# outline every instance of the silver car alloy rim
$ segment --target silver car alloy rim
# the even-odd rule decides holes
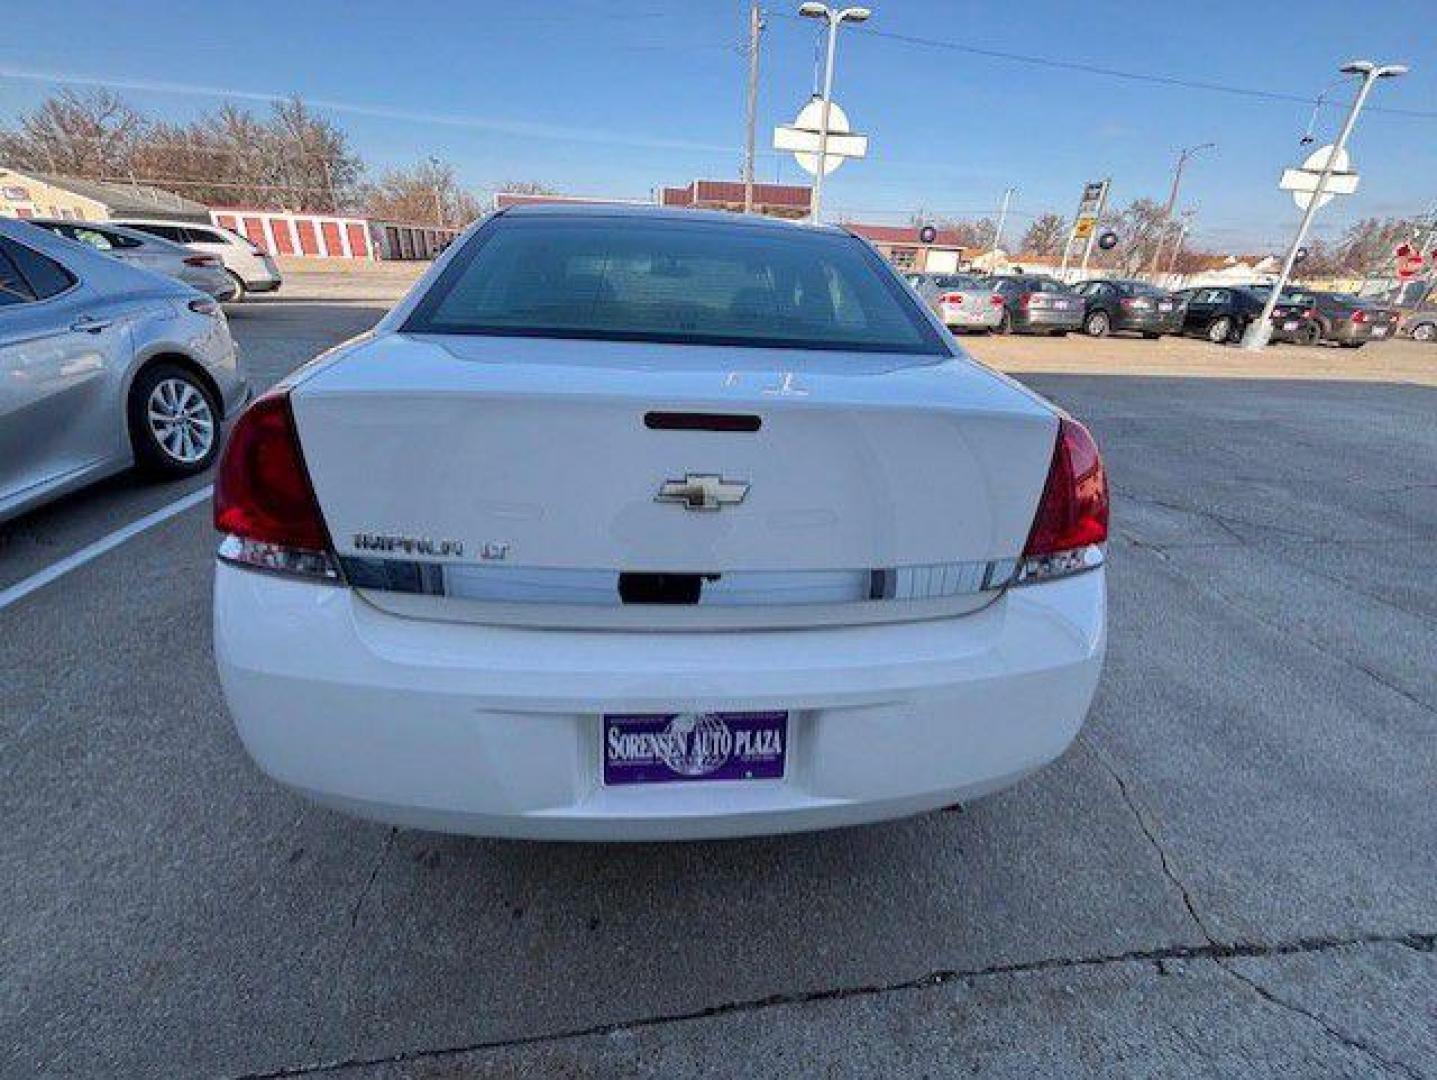
[[[203,459],[210,452],[215,436],[213,413],[207,400],[192,384],[176,377],[159,382],[152,391],[147,404],[147,416],[151,432],[161,449],[175,461],[192,464]]]

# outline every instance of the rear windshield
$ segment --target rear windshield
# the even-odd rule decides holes
[[[511,335],[947,355],[947,349],[912,297],[867,245],[847,235],[803,229],[616,218],[499,218],[470,239],[418,305],[403,328],[409,332]]]
[[[1167,296],[1166,292],[1149,283],[1138,281],[1124,281],[1117,283],[1119,290],[1125,295],[1135,297],[1150,297]]]
[[[960,275],[944,275],[933,278],[933,283],[938,287],[944,289],[951,289],[984,291],[986,287],[975,277]]]

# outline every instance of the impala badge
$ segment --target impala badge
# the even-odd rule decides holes
[[[720,475],[687,473],[683,480],[667,480],[662,484],[656,497],[656,502],[681,504],[688,511],[718,511],[726,505],[736,505],[743,502],[749,488],[748,482],[724,480]]]

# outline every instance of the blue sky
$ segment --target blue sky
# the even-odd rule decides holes
[[[376,172],[434,154],[454,163],[467,185],[483,190],[508,179],[537,179],[562,190],[642,197],[658,184],[738,175],[742,144],[745,2],[727,0],[399,3],[248,0],[246,4],[53,0],[16,6],[0,39],[0,122],[11,122],[62,81],[112,82],[134,105],[154,114],[181,119],[213,107],[228,92],[263,110],[266,96],[299,93],[339,120]],[[827,208],[861,220],[896,221],[918,208],[955,217],[993,211],[1005,186],[1015,186],[1014,223],[1049,209],[1070,215],[1083,180],[1111,174],[1118,203],[1142,195],[1164,198],[1177,148],[1213,140],[1220,146],[1190,166],[1179,207],[1196,207],[1199,239],[1223,251],[1275,246],[1291,233],[1298,211],[1274,183],[1282,166],[1296,162],[1311,106],[1025,64],[846,29],[840,41],[835,97],[872,141],[869,160],[847,164],[828,182]],[[1372,105],[1429,114],[1365,113],[1351,148],[1362,177],[1361,193],[1319,214],[1319,231],[1334,232],[1354,216],[1418,213],[1437,203],[1437,13],[1429,0],[1210,3],[873,0],[873,32],[1306,97],[1333,83],[1339,63],[1358,56],[1411,63],[1411,75],[1377,86]],[[794,3],[771,3],[762,56],[760,146],[797,111],[814,87],[814,24],[790,16]],[[760,160],[760,179],[800,179],[793,161],[767,151]],[[1340,107],[1318,114],[1319,141],[1336,133]]]

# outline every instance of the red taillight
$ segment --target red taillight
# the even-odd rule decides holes
[[[232,561],[308,576],[334,577],[330,538],[306,468],[287,392],[273,392],[256,400],[238,419],[226,445],[217,471],[213,499],[215,528],[228,536],[220,555]]]
[[[1363,310],[1357,309],[1352,312],[1351,317],[1351,321],[1354,323],[1365,323],[1367,320],[1367,315]]]
[[[1316,314],[1315,309],[1310,308],[1304,310],[1302,313],[1302,317],[1310,320],[1315,318]]]
[[[194,255],[183,258],[185,265],[196,267],[216,267],[220,265],[220,261],[215,256],[207,255]]]
[[[994,294],[990,296],[989,301],[992,306],[998,307],[1002,307],[1004,303],[1002,296],[998,294]]]
[[[960,305],[963,303],[963,298],[961,293],[953,292],[944,293],[939,296],[939,302],[943,304]]]
[[[1018,305],[1024,309],[1029,308],[1032,302],[1034,295],[1033,293],[1023,293],[1018,300]]]
[[[1087,569],[1102,558],[1090,549],[1108,540],[1109,496],[1105,470],[1097,446],[1085,426],[1063,416],[1045,486],[1023,554],[1018,580],[1033,581]]]

